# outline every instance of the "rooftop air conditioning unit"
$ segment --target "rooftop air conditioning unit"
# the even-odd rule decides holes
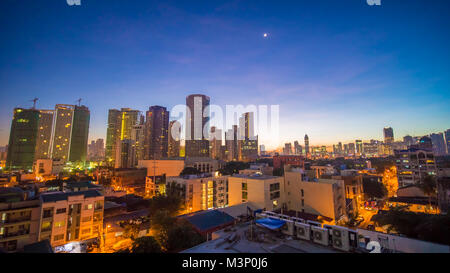
[[[310,241],[311,239],[311,231],[310,226],[311,225],[302,223],[296,222],[294,224],[296,228],[296,236],[297,238]]]
[[[329,240],[328,230],[324,228],[313,226],[311,226],[311,229],[313,237],[313,242],[326,246],[328,246],[329,242],[328,238]]]
[[[291,220],[295,221],[293,222],[305,223],[307,222],[303,219],[295,217],[291,217]]]
[[[348,251],[350,250],[349,231],[348,229],[344,227],[334,226],[333,229],[332,242],[333,240],[333,247],[340,250],[344,251]]]
[[[293,236],[295,235],[294,228],[294,221],[289,220],[285,220],[286,224],[284,225],[282,229],[282,233],[288,235]]]

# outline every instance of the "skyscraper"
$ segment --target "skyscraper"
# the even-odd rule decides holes
[[[406,135],[408,136],[404,136],[403,139],[403,141],[406,146],[410,146],[414,144],[414,141],[412,136]]]
[[[210,116],[208,109],[210,104],[210,98],[207,96],[199,94],[189,95],[186,99],[186,142],[185,153],[186,157],[209,157],[209,137],[203,133],[209,133],[208,123]]]
[[[295,140],[294,145],[294,154],[297,155],[302,155],[302,147],[297,140],[296,142]]]
[[[218,129],[214,126],[211,127],[210,138],[210,157],[213,159],[221,159],[222,157],[221,153],[222,141],[222,130]]]
[[[38,134],[36,144],[36,154],[35,159],[49,159],[51,154],[50,152],[51,148],[51,140],[53,124],[54,114],[54,110],[39,110],[40,114],[39,115]]]
[[[255,134],[254,129],[254,112],[247,112],[242,115],[239,120],[240,127],[239,128],[239,139],[238,143],[239,147],[239,160],[244,161],[250,161],[256,159],[258,156],[258,138]]]
[[[386,144],[390,144],[394,142],[394,136],[393,129],[390,127],[386,127],[383,129],[384,137],[384,141]]]
[[[105,155],[105,151],[104,140],[102,139],[96,139],[98,140],[93,140],[92,139],[91,144],[88,145],[88,160],[91,161],[97,161],[104,160]]]
[[[305,155],[307,156],[310,152],[309,142],[309,138],[307,134],[306,134],[304,138],[305,150]]]
[[[355,141],[356,147],[356,152],[358,155],[362,155],[363,153],[363,145],[362,140],[357,140]]]
[[[14,108],[13,118],[11,126],[6,165],[7,169],[12,169],[31,170],[34,162],[36,151],[36,143],[38,135],[39,115],[40,114],[38,110],[32,109]]]
[[[444,135],[445,134],[441,133],[436,134],[434,133],[430,135],[432,142],[433,151],[434,155],[438,156],[445,155],[446,153],[446,144],[444,139]]]
[[[228,130],[225,134],[226,152],[226,159],[229,161],[237,161],[239,157],[238,146],[238,127],[237,125],[233,125],[232,129]]]
[[[292,147],[291,143],[285,143],[284,149],[283,150],[283,154],[286,155],[291,155],[292,153]]]
[[[160,159],[168,157],[168,143],[169,121],[169,113],[165,107],[159,106],[151,106],[146,113],[145,134],[145,159]]]
[[[170,121],[169,127],[168,138],[169,136],[168,151],[168,157],[171,158],[176,158],[180,157],[180,153],[181,135],[181,123],[175,120],[174,121]]]
[[[114,109],[110,109],[108,115],[108,123],[106,143],[106,152],[105,150],[107,164],[114,165],[115,158],[117,154],[117,148],[121,141],[131,139],[131,134],[134,126],[137,124],[140,117],[140,112],[137,110],[133,110],[129,108],[123,108],[120,110]]]
[[[450,129],[449,129],[447,130],[446,130],[444,134],[445,134],[445,138],[446,144],[447,154],[450,154]]]
[[[139,160],[144,160],[145,158],[145,126],[141,118],[140,124],[133,126],[133,128],[131,134],[131,138],[132,150],[135,164],[138,164]]]
[[[90,116],[89,109],[85,106],[81,106],[58,104],[55,108],[53,132],[52,135],[52,149],[51,151],[53,159],[59,159],[65,161],[77,162],[79,161],[83,162],[86,161],[88,139]]]

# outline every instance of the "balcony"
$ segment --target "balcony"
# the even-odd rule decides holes
[[[6,239],[10,239],[14,237],[27,236],[29,234],[29,230],[20,230],[20,231],[9,233],[5,233],[7,234],[0,235],[0,241]]]
[[[18,223],[31,221],[31,216],[27,216],[23,217],[17,218],[12,219],[0,220],[0,223],[1,225],[12,224]]]

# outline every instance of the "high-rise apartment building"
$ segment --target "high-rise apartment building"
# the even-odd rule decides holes
[[[209,134],[208,122],[210,118],[210,114],[207,110],[210,104],[210,98],[207,96],[199,94],[195,94],[193,95],[189,95],[186,99],[186,128],[185,157],[209,157],[209,136],[204,134]]]
[[[92,139],[91,144],[88,145],[88,160],[91,161],[99,161],[103,160],[105,156],[105,152],[104,141],[103,139],[96,139],[98,140],[93,140]]]
[[[238,127],[237,125],[233,125],[232,129],[228,130],[225,134],[226,154],[226,159],[229,161],[236,161],[239,159],[238,144]]]
[[[113,166],[115,165],[115,158],[117,154],[117,150],[122,140],[130,140],[134,125],[137,125],[140,118],[140,112],[137,110],[133,110],[129,108],[123,108],[120,110],[110,109],[108,115],[108,123],[106,143],[106,149],[105,154],[107,163]]]
[[[168,151],[168,157],[171,158],[176,158],[180,157],[180,153],[181,135],[181,123],[175,120],[174,121],[170,121],[169,125],[168,138],[169,136]]]
[[[444,132],[446,145],[447,153],[448,154],[450,154],[450,129],[449,129]]]
[[[54,114],[54,110],[39,110],[40,113],[39,116],[38,132],[36,144],[36,154],[35,159],[49,159],[50,157],[52,130],[53,126]]]
[[[14,108],[13,118],[11,126],[10,136],[6,163],[6,167],[10,169],[14,169],[31,170],[35,159],[36,151],[36,146],[38,135],[39,117],[40,113],[38,110],[34,109]]]
[[[306,134],[304,138],[305,150],[305,154],[307,157],[309,153],[310,154],[309,139],[308,135]]]
[[[291,155],[292,153],[292,147],[291,143],[285,143],[284,149],[283,150],[283,154],[286,155]]]
[[[210,138],[210,157],[213,159],[221,159],[223,158],[222,153],[222,130],[219,129],[214,126],[211,127]]]
[[[437,156],[445,155],[446,153],[446,144],[444,138],[444,134],[442,133],[434,133],[430,135],[430,137],[432,141],[433,153]]]
[[[138,164],[139,160],[144,160],[145,158],[145,126],[141,118],[140,124],[133,126],[133,128],[131,134],[131,141],[134,160],[134,164]]]
[[[52,158],[73,162],[82,162],[86,161],[90,117],[89,109],[85,106],[81,106],[58,104],[55,108],[53,132],[52,135]]]
[[[145,159],[162,159],[168,157],[169,118],[169,112],[165,107],[157,106],[151,106],[146,114],[145,133]]]
[[[362,155],[363,153],[363,145],[362,140],[357,140],[355,141],[356,147],[356,151],[357,155]]]
[[[390,144],[394,142],[394,136],[393,129],[390,127],[386,127],[383,129],[384,137],[384,141],[386,144]]]
[[[294,144],[294,154],[297,155],[302,155],[303,150],[301,145],[300,145],[298,141],[295,141]]]

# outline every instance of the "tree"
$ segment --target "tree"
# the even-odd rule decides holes
[[[419,183],[417,185],[424,193],[426,195],[429,197],[429,206],[431,209],[431,199],[436,193],[436,180],[434,176],[431,176],[427,174],[425,176],[421,177],[421,179]]]
[[[132,244],[131,253],[162,253],[161,245],[158,242],[154,237],[150,236],[145,236],[147,237],[141,237],[134,240]]]
[[[195,246],[204,242],[203,237],[194,230],[191,226],[184,224],[180,225],[176,225],[169,229],[168,233],[168,237],[166,243],[166,248],[168,252],[178,252]]]
[[[218,171],[223,175],[231,175],[239,173],[240,170],[242,170],[246,169],[250,167],[250,164],[248,163],[236,161],[230,161],[232,162],[227,162],[225,166],[221,169]]]
[[[202,173],[197,169],[192,167],[187,167],[185,168],[184,168],[180,174],[180,176],[191,175],[197,175]]]
[[[378,199],[384,198],[387,194],[388,192],[384,184],[377,182],[377,181],[365,179],[363,182],[364,194],[369,198],[380,198]]]

